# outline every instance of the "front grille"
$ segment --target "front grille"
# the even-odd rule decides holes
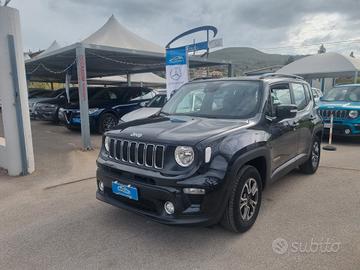
[[[346,110],[328,110],[324,109],[326,110],[321,110],[319,111],[321,116],[323,119],[330,118],[331,114],[333,114],[334,119],[343,120],[348,118],[348,111]]]
[[[164,165],[164,160],[165,146],[161,145],[149,144],[141,142],[137,142],[112,138],[110,141],[109,154],[110,158],[126,163],[138,165],[138,166],[151,167],[158,169],[162,169]]]

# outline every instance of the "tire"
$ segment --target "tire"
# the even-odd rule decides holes
[[[255,222],[260,208],[262,195],[262,182],[261,177],[257,169],[252,166],[246,165],[241,169],[236,178],[231,192],[230,197],[222,218],[221,225],[232,232],[241,233],[245,232],[250,229]],[[256,202],[255,206],[251,201]],[[250,189],[246,188],[250,186]],[[255,188],[257,189],[255,193]],[[253,187],[255,187],[253,191]]]
[[[118,119],[114,114],[110,113],[104,113],[100,116],[99,121],[98,132],[101,134],[115,127],[118,123]]]
[[[311,153],[307,161],[303,164],[299,166],[300,171],[305,174],[314,174],[317,170],[320,162],[321,146],[321,141],[319,137],[317,135],[313,140],[311,149]]]

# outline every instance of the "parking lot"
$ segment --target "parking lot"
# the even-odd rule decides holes
[[[95,200],[95,162],[101,139],[99,135],[92,135],[94,151],[84,152],[80,150],[80,133],[68,131],[65,127],[52,125],[39,121],[33,121],[32,127],[36,164],[36,172],[26,177],[12,178],[5,175],[0,175],[0,269],[187,269],[360,269],[360,191],[359,140],[335,140],[338,150],[334,152],[322,152],[321,164],[317,174],[309,176],[294,172],[267,188],[264,193],[263,202],[258,219],[252,229],[246,233],[237,235],[226,231],[219,226],[209,228],[195,227],[173,227],[162,225]],[[326,250],[318,248],[326,242],[330,243]],[[278,243],[280,248],[273,247]]]

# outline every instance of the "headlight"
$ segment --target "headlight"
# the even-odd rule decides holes
[[[110,146],[110,138],[106,136],[104,140],[104,147],[107,152],[109,152]]]
[[[184,146],[177,146],[175,150],[175,159],[178,164],[183,167],[187,167],[191,165],[194,160],[194,152],[192,147]]]
[[[92,108],[88,110],[89,114],[93,114],[97,112],[99,109],[97,108]]]
[[[358,117],[359,113],[358,115],[358,111],[354,110],[351,110],[349,113],[349,117],[354,119]]]

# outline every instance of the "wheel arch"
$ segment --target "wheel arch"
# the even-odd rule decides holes
[[[270,152],[265,146],[254,149],[242,154],[234,161],[230,167],[230,173],[232,178],[237,177],[242,167],[246,165],[250,165],[254,167],[258,170],[262,180],[263,188],[264,189],[268,182],[271,174]]]

